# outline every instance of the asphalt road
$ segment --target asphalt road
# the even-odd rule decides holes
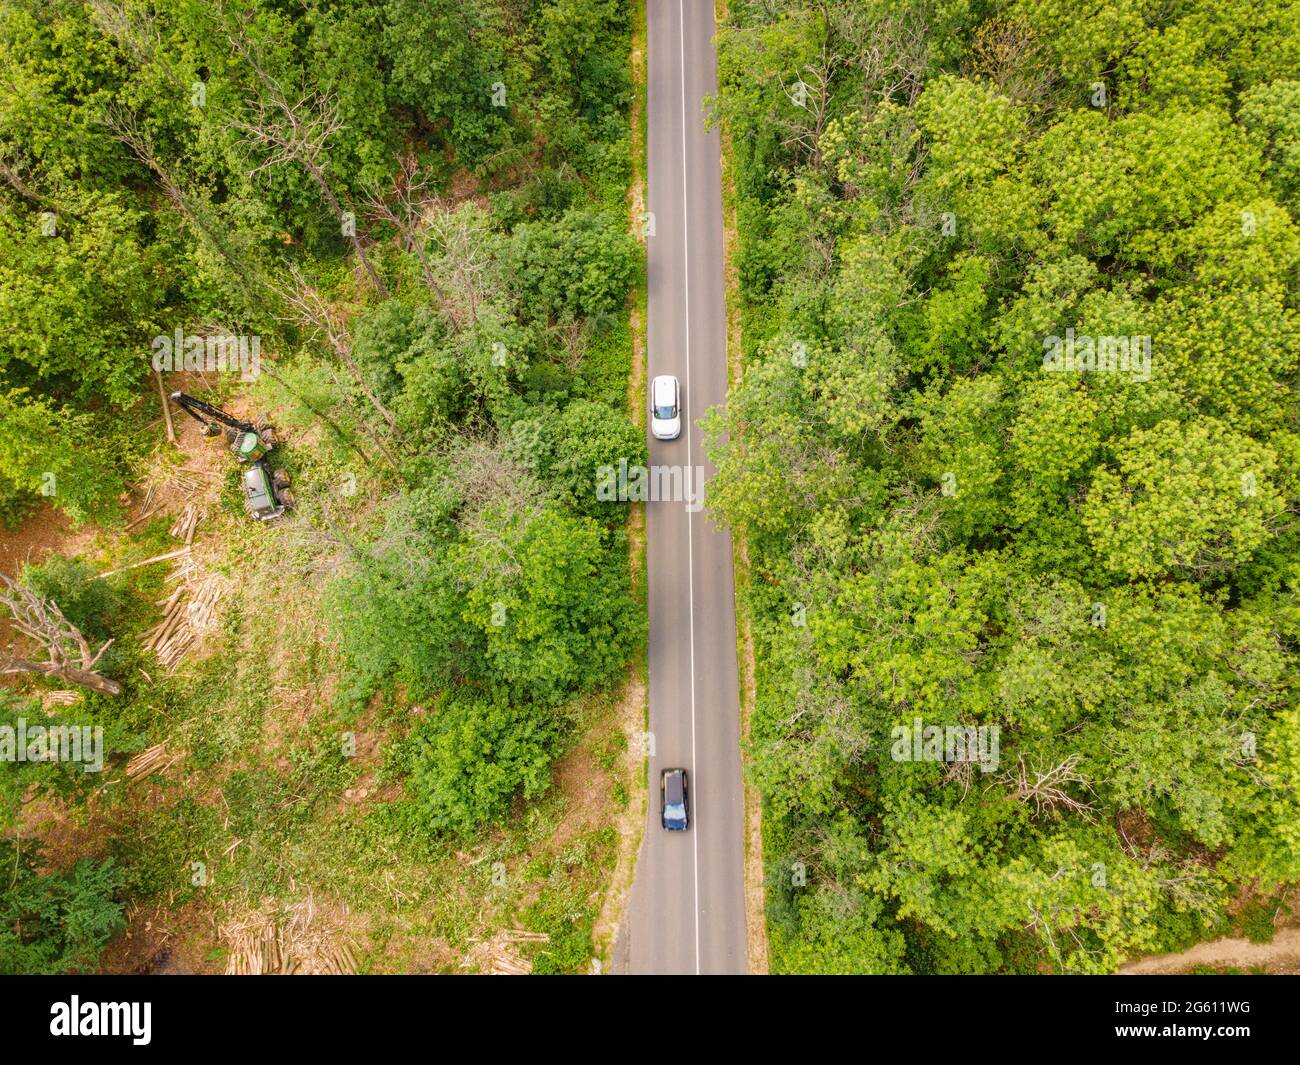
[[[614,971],[629,973],[743,973],[747,971],[743,855],[744,810],[739,743],[739,709],[731,535],[714,527],[702,509],[688,510],[685,498],[647,502],[650,751],[648,821],[624,924],[614,954]],[[655,225],[648,241],[648,377],[673,373],[681,382],[684,419],[681,438],[666,443],[649,438],[651,466],[703,469],[711,477],[697,421],[709,407],[727,400],[727,371],[719,133],[704,131],[702,100],[717,89],[713,0],[648,0],[648,204]],[[659,772],[678,765],[689,770],[692,827],[685,833],[665,833],[659,821]]]

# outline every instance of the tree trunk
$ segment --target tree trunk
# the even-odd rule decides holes
[[[303,164],[318,187],[341,227],[344,220],[344,213],[321,168],[310,160],[303,159]],[[390,298],[389,290],[374,268],[353,227],[353,232],[347,234],[372,284],[381,298],[385,300]]]
[[[170,410],[170,405],[160,372],[154,369],[153,374],[159,394],[163,412],[168,441],[175,446],[177,440]]]
[[[51,674],[56,677],[69,683],[86,687],[106,695],[115,697],[121,695],[123,690],[119,683],[96,673],[77,669],[70,667],[66,667]]]
[[[109,696],[120,696],[123,690],[120,684],[96,673],[67,666],[59,667],[51,664],[16,658],[0,658],[0,673],[10,674],[28,672],[54,677],[65,682],[85,687]]]

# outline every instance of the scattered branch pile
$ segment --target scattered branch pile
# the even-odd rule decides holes
[[[167,509],[168,501],[175,498],[201,497],[210,498],[221,479],[221,474],[211,470],[167,466],[156,462],[142,479],[145,495],[140,507],[140,514],[125,526],[128,531],[138,526]],[[195,504],[187,504],[185,510],[189,511]]]

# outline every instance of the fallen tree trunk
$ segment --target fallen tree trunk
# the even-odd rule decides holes
[[[191,548],[187,546],[178,550],[143,560],[99,574],[97,578],[102,579],[143,566],[169,560],[189,553]]]
[[[122,689],[120,684],[96,672],[96,666],[114,640],[108,640],[95,653],[81,631],[67,619],[54,601],[42,597],[22,583],[0,574],[0,606],[6,607],[16,631],[44,649],[48,660],[41,662],[21,656],[11,646],[7,652],[0,652],[0,674],[36,673],[49,676],[111,696],[121,695]]]
[[[57,678],[67,683],[86,687],[109,696],[119,696],[123,690],[120,684],[95,672],[76,668],[69,665],[57,665],[47,662],[40,662],[5,655],[0,657],[0,674],[36,673]]]

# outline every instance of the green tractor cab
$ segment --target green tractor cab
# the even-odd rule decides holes
[[[232,450],[240,464],[249,464],[259,461],[267,455],[270,449],[260,435],[254,431],[241,431],[233,435]]]

